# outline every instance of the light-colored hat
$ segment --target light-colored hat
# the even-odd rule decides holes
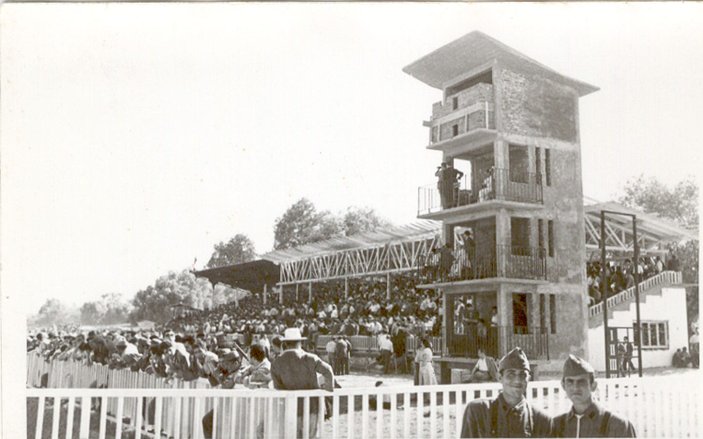
[[[595,370],[593,368],[588,362],[583,359],[572,354],[570,354],[564,364],[563,371],[563,378],[569,377],[588,374],[595,374]]]
[[[307,338],[306,337],[302,337],[302,335],[299,328],[298,328],[292,327],[294,328],[289,328],[285,329],[283,336],[280,341],[298,341],[307,340]]]

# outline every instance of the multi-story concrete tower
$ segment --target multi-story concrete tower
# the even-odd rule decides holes
[[[587,356],[587,300],[585,278],[585,243],[578,105],[579,98],[598,90],[594,86],[566,77],[480,32],[472,32],[436,50],[404,68],[404,72],[443,92],[443,99],[433,105],[431,121],[425,123],[430,132],[428,149],[441,151],[445,168],[428,168],[428,177],[436,172],[438,182],[418,189],[418,218],[443,221],[443,240],[447,245],[428,263],[426,287],[441,290],[444,296],[442,371],[444,383],[449,379],[450,368],[473,360],[479,347],[499,357],[514,346],[521,346],[541,368],[561,367],[554,362],[570,354]],[[463,171],[463,177],[452,169]]]

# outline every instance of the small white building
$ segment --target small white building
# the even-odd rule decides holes
[[[673,356],[677,349],[688,347],[686,296],[685,288],[681,287],[680,273],[664,272],[647,281],[642,283],[640,290],[640,317],[642,328],[642,367],[646,368],[671,366]],[[588,342],[589,346],[589,361],[597,371],[605,371],[605,338],[602,312],[592,309],[589,318]],[[630,297],[608,309],[608,325],[611,330],[611,337],[616,335],[621,343],[627,332],[623,329],[616,330],[613,328],[636,328],[636,302]],[[637,343],[630,331],[630,341],[634,343],[636,357]],[[611,371],[617,371],[615,363],[611,360]],[[637,368],[637,360],[633,358],[633,363]],[[627,291],[623,294],[628,295]]]

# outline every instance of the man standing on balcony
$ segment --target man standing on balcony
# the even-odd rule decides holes
[[[550,437],[552,433],[552,422],[550,417],[539,409],[532,407],[525,398],[527,383],[530,378],[530,366],[526,356],[518,346],[500,360],[498,377],[503,389],[499,396],[493,400],[479,399],[472,401],[467,405],[463,418],[461,438],[502,437]]]
[[[454,263],[454,255],[451,247],[448,243],[439,250],[439,279],[445,282],[449,280],[449,276],[451,272],[452,266]]]
[[[462,240],[464,252],[464,271],[463,275],[465,279],[473,279],[475,270],[474,269],[475,249],[476,247],[472,234],[471,230],[466,230],[463,234]]]
[[[594,402],[591,393],[596,390],[595,372],[592,366],[584,360],[574,355],[570,355],[564,365],[563,371],[562,386],[573,405],[570,411],[556,417],[553,422],[554,430],[554,437],[636,437],[636,431],[633,425],[627,420],[605,409]]]
[[[455,199],[454,195],[456,182],[463,177],[463,172],[456,169],[451,165],[446,162],[442,162],[441,166],[437,168],[437,170],[435,174],[438,178],[437,186],[440,193],[441,209],[446,209],[455,207]]]

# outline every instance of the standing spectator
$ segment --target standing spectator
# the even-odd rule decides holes
[[[335,375],[344,375],[345,364],[348,353],[348,346],[343,337],[344,336],[336,336],[335,353],[335,358],[334,371]]]
[[[381,355],[381,361],[383,365],[384,369],[384,374],[390,374],[392,351],[393,353],[393,344],[388,334],[381,334],[379,338],[379,347]]]
[[[303,351],[301,347],[303,339],[298,328],[287,328],[282,339],[284,351],[274,362],[271,367],[271,374],[275,389],[283,390],[297,390],[320,389],[317,373],[321,374],[324,379],[324,389],[332,392],[334,385],[334,375],[331,367],[316,355]],[[319,398],[309,398],[309,431],[304,435],[303,429],[304,402],[301,397],[298,401],[297,420],[297,437],[302,437],[308,435],[312,438],[317,437],[317,432],[319,408]]]
[[[626,336],[624,337],[625,351],[623,361],[624,366],[623,368],[629,377],[631,372],[634,372],[635,368],[632,361],[634,348],[633,343],[628,340],[630,339]]]
[[[439,266],[439,277],[441,281],[448,281],[449,277],[454,260],[454,256],[451,248],[448,242],[439,250],[439,257],[440,261]]]
[[[326,345],[326,350],[328,362],[332,367],[336,368],[336,342],[336,336],[332,336],[329,340]],[[335,373],[337,371],[335,368]]]
[[[415,362],[419,371],[419,375],[418,385],[436,385],[437,382],[432,362],[433,356],[430,341],[426,338],[422,338],[421,343],[422,347],[417,350],[415,358]]]
[[[464,251],[464,264],[463,277],[466,279],[474,279],[474,271],[475,249],[476,245],[470,230],[466,230],[463,234],[463,238],[462,242]]]
[[[456,182],[463,176],[462,172],[457,170],[450,164],[446,162],[442,162],[440,166],[437,169],[435,174],[438,178],[437,187],[440,193],[440,200],[442,209],[446,209],[455,207],[455,199],[454,195]]]
[[[618,373],[618,377],[624,377],[625,375],[624,361],[626,350],[625,345],[616,338],[615,340],[616,346],[616,358]]]

